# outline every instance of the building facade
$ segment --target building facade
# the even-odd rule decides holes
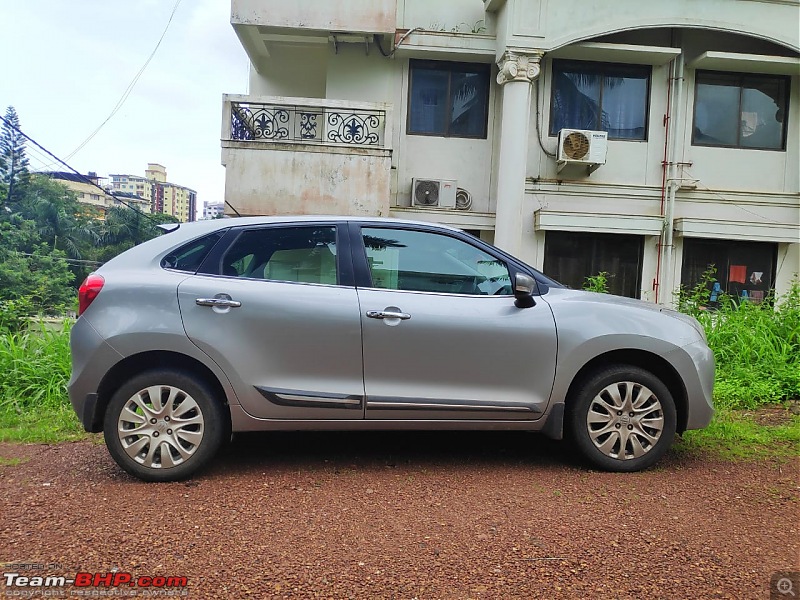
[[[476,233],[567,284],[579,288],[587,277],[605,270],[613,293],[669,303],[680,285],[692,286],[712,264],[722,290],[757,301],[773,290],[785,292],[800,267],[800,0],[676,0],[672,2],[540,0],[352,0],[338,4],[325,1],[232,0],[231,22],[251,62],[249,95],[223,98],[222,161],[226,169],[226,199],[240,214],[323,214],[386,215],[445,223]]]
[[[194,221],[196,217],[197,194],[194,190],[167,181],[167,173],[165,167],[156,163],[149,163],[144,177],[124,174],[114,174],[110,175],[112,190],[134,194],[147,200],[150,208],[147,212],[168,214],[176,217],[182,222]]]
[[[218,218],[222,215],[224,215],[224,209],[225,207],[224,202],[207,202],[204,204],[203,215],[202,219],[213,219]]]
[[[113,195],[105,191],[103,182],[105,178],[100,177],[94,172],[90,172],[85,175],[80,175],[70,172],[42,172],[42,174],[61,183],[74,192],[78,201],[84,204],[90,205],[101,210],[100,216],[104,215],[104,211],[110,207],[117,206],[122,204],[118,198],[120,193]],[[150,203],[145,199],[134,194],[123,196],[124,202],[131,206],[135,206],[144,212],[150,213]]]

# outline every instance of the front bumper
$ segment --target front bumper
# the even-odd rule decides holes
[[[704,340],[698,340],[673,352],[669,358],[683,381],[686,393],[686,417],[685,426],[686,430],[703,428],[709,424],[714,414],[713,401],[713,392],[715,368],[715,363],[713,353]]]

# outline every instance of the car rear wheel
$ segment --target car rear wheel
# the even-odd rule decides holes
[[[188,477],[207,465],[221,445],[226,433],[222,404],[213,394],[206,383],[179,371],[160,369],[145,372],[135,377],[118,389],[109,402],[104,421],[104,437],[111,456],[127,472],[145,481],[173,481]]]
[[[669,448],[674,440],[677,419],[674,401],[667,387],[650,372],[635,366],[616,365],[602,368],[584,380],[572,398],[569,424],[570,432],[581,453],[594,465],[605,470],[629,472],[648,468],[657,462]]]

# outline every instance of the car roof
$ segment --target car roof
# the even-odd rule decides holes
[[[332,222],[356,222],[383,223],[393,225],[401,224],[432,227],[453,231],[462,231],[456,228],[443,224],[389,217],[357,216],[329,215],[282,215],[280,216],[263,216],[229,217],[218,219],[204,220],[179,224],[179,227],[170,231],[178,231],[190,227],[194,233],[207,232],[230,227],[269,224],[294,223],[327,221]]]
[[[101,272],[119,268],[128,268],[138,265],[157,264],[160,256],[189,241],[214,232],[236,227],[272,224],[327,222],[356,222],[374,224],[422,226],[442,230],[461,232],[458,229],[444,225],[419,221],[380,217],[364,217],[333,215],[286,215],[280,216],[235,217],[219,219],[204,220],[186,223],[180,223],[178,227],[167,227],[162,235],[134,247],[113,258],[97,270]]]

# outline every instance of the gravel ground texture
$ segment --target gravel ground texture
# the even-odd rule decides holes
[[[178,595],[191,598],[418,598],[580,598],[770,598],[770,576],[777,571],[800,571],[800,459],[731,463],[697,453],[671,451],[658,467],[643,473],[613,474],[586,469],[566,445],[528,433],[484,432],[333,433],[268,433],[241,436],[224,449],[210,469],[190,481],[165,484],[142,483],[121,472],[98,439],[49,446],[0,444],[0,563],[25,577],[118,571],[138,576],[187,576],[187,588],[149,590],[127,586],[94,589],[58,588],[69,598],[77,594]],[[10,586],[2,582],[0,595],[22,597],[35,588]]]

